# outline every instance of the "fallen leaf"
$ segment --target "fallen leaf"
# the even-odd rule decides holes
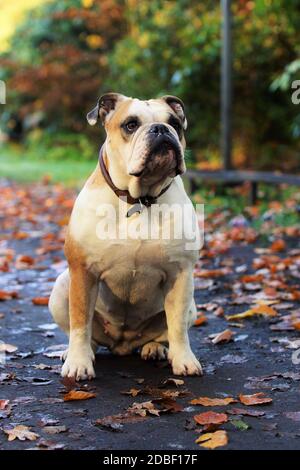
[[[72,390],[70,391],[64,395],[63,400],[66,401],[85,400],[90,399],[96,397],[96,394],[94,393],[76,390]]]
[[[286,245],[285,241],[281,239],[277,239],[272,243],[271,248],[270,246],[271,251],[276,252],[281,252],[285,250],[286,249]]]
[[[180,379],[170,378],[168,378],[162,382],[162,385],[166,385],[171,384],[175,385],[176,387],[184,385],[184,380]]]
[[[9,404],[9,400],[7,399],[0,399],[0,410],[4,410],[7,406]]]
[[[4,343],[0,343],[0,352],[3,353],[3,352],[8,353],[12,353],[18,350],[18,347],[10,344]]]
[[[32,298],[32,303],[35,305],[43,306],[47,306],[49,302],[49,297],[34,297],[36,298]]]
[[[18,292],[14,291],[10,291],[0,290],[0,301],[4,301],[12,299],[15,299],[19,297]]]
[[[199,316],[198,316],[194,322],[194,326],[200,326],[205,323],[207,322],[207,318],[204,314]]]
[[[69,429],[64,425],[58,426],[53,425],[55,426],[48,425],[50,426],[44,426],[43,430],[48,434],[56,434],[64,432],[65,432]]]
[[[200,278],[210,279],[216,277],[224,276],[232,272],[231,269],[225,267],[225,268],[216,269],[208,270],[204,269],[200,270],[197,270],[194,272],[194,276]]]
[[[240,320],[245,318],[249,318],[258,315],[268,316],[273,317],[278,315],[276,314],[278,314],[276,310],[269,306],[264,304],[259,304],[261,305],[257,305],[250,309],[242,313],[230,315],[226,316],[226,319],[230,321],[231,320]]]
[[[227,414],[223,413],[218,413],[211,411],[207,412],[206,412],[198,414],[193,417],[196,423],[201,425],[214,424],[222,424],[228,421],[228,419]]]
[[[265,412],[263,411],[247,409],[239,408],[233,408],[230,410],[228,410],[228,413],[234,415],[248,416],[257,417],[264,416],[265,414]]]
[[[161,410],[155,408],[155,407],[152,401],[145,401],[147,402],[138,403],[134,402],[132,406],[128,408],[128,412],[132,414],[136,414],[141,416],[144,417],[148,414],[152,414],[156,416],[159,416]]]
[[[233,419],[234,420],[230,420],[230,422],[233,426],[239,430],[244,431],[250,428],[250,426],[248,424],[241,420],[237,420]]]
[[[234,333],[229,329],[227,329],[217,334],[213,335],[212,343],[215,344],[223,343],[226,342],[226,343],[232,340]]]
[[[211,406],[222,406],[237,402],[237,400],[231,397],[227,397],[222,399],[218,398],[199,397],[190,401],[190,404],[194,405]]]
[[[252,395],[244,395],[240,394],[239,396],[239,400],[245,405],[249,406],[254,405],[271,403],[272,401],[272,399],[267,397],[265,397],[264,393],[260,392]]]
[[[228,444],[228,439],[226,431],[222,430],[219,430],[212,433],[207,433],[202,435],[194,442],[198,444],[202,447],[210,449],[215,449],[215,448],[224,446]]]
[[[138,389],[132,388],[128,391],[122,391],[121,394],[128,395],[133,396],[131,397],[136,397],[140,392],[141,394],[141,389]]]
[[[49,440],[41,439],[36,445],[36,447],[27,449],[28,450],[41,450],[45,449],[50,450],[61,450],[65,448],[66,446],[66,444],[59,443],[50,441]]]
[[[40,437],[39,436],[39,435],[33,432],[31,432],[29,427],[22,425],[18,425],[10,429],[4,429],[4,431],[8,436],[8,441],[12,441],[16,439],[18,439],[22,441],[27,440],[33,441]]]
[[[124,412],[126,413],[121,413],[116,415],[108,416],[98,419],[94,422],[94,425],[99,426],[106,428],[108,428],[114,431],[116,430],[119,431],[120,429],[120,424],[134,423],[143,421],[148,418],[145,417],[147,416],[143,416],[129,412]]]

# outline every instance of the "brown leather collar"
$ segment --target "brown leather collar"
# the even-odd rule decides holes
[[[137,204],[141,204],[147,207],[149,207],[157,202],[157,198],[164,194],[168,190],[172,183],[172,182],[164,188],[162,190],[159,195],[155,197],[146,195],[139,198],[133,198],[130,194],[128,190],[122,190],[116,187],[113,182],[107,170],[103,157],[103,145],[99,152],[99,165],[103,176],[109,186],[120,199],[125,198],[127,203],[132,205]]]

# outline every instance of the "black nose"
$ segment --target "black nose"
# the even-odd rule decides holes
[[[155,134],[157,136],[165,134],[168,134],[170,132],[168,128],[168,127],[163,124],[153,124],[151,127],[149,132]]]

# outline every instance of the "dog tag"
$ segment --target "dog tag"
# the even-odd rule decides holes
[[[140,213],[139,214],[143,211],[144,207],[140,200],[139,203],[134,204],[128,211],[126,215],[127,218],[131,216],[136,213]]]

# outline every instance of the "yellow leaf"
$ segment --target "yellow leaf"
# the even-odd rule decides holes
[[[4,430],[4,431],[8,436],[8,441],[12,441],[16,439],[18,439],[22,441],[26,440],[30,440],[31,441],[35,440],[40,437],[39,436],[38,434],[31,432],[29,427],[22,425],[18,425],[14,427],[15,428]]]
[[[199,397],[195,399],[191,400],[190,404],[194,405],[211,406],[223,406],[237,401],[237,400],[231,397],[227,397],[222,399],[218,398]]]
[[[270,316],[273,317],[277,315],[277,311],[269,306],[264,304],[260,304],[262,305],[257,305],[250,309],[242,313],[225,316],[227,320],[238,320],[252,317],[258,315]]]
[[[70,391],[64,395],[64,401],[84,400],[85,400],[96,397],[96,394],[94,393],[83,391],[76,390],[72,390]]]
[[[202,447],[210,449],[214,449],[218,447],[224,446],[228,444],[228,439],[226,431],[222,430],[219,430],[212,433],[207,433],[202,435],[197,439],[196,439],[195,443],[197,443]]]

